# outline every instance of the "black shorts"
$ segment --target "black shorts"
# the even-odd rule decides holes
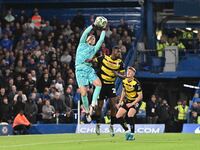
[[[124,102],[124,103],[121,107],[123,108],[127,111],[129,111],[130,108],[134,108],[136,110],[136,114],[135,115],[138,113],[139,109],[142,104],[142,101],[140,101],[135,105],[134,105],[129,108],[125,105],[128,103],[132,103],[130,102]]]
[[[101,91],[99,96],[99,100],[103,100],[108,98],[112,98],[116,97],[116,92],[115,85],[113,84],[102,84],[102,86]]]

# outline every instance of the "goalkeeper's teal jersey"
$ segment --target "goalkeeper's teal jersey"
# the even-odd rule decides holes
[[[80,39],[80,40],[76,53],[76,58],[75,63],[76,67],[81,66],[79,65],[84,65],[84,64],[88,65],[88,63],[84,62],[88,59],[90,59],[94,57],[94,56],[100,48],[104,40],[105,36],[105,31],[103,31],[102,30],[101,35],[98,41],[95,46],[92,46],[87,43],[86,40],[88,36],[88,35],[92,29],[93,28],[92,25],[88,27],[87,27],[85,31],[83,33]]]

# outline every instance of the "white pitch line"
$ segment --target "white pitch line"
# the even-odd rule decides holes
[[[10,148],[17,147],[32,146],[42,145],[57,144],[61,144],[70,143],[85,142],[101,141],[105,141],[110,139],[110,140],[113,138],[103,138],[101,139],[92,139],[86,140],[88,139],[84,140],[70,140],[55,142],[50,142],[36,143],[23,144],[19,144],[6,146],[0,146],[0,148]]]

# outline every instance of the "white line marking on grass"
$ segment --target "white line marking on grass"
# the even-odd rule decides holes
[[[0,148],[8,148],[19,147],[30,146],[45,145],[54,144],[58,144],[73,143],[85,142],[89,142],[104,141],[111,140],[114,138],[103,138],[101,139],[92,139],[78,140],[68,140],[64,141],[52,142],[47,142],[35,143],[21,144],[12,145],[6,146],[0,146]]]

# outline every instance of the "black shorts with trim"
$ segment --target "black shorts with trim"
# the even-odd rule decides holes
[[[115,85],[113,84],[104,84],[103,82],[101,90],[99,97],[98,101],[99,100],[103,100],[108,98],[112,98],[116,97],[116,92]]]
[[[130,108],[134,108],[136,110],[136,114],[135,115],[138,113],[139,109],[142,104],[142,101],[139,101],[139,102],[129,108],[125,105],[128,103],[133,103],[131,102],[124,102],[122,106],[121,107],[125,109],[127,111],[129,111]]]

